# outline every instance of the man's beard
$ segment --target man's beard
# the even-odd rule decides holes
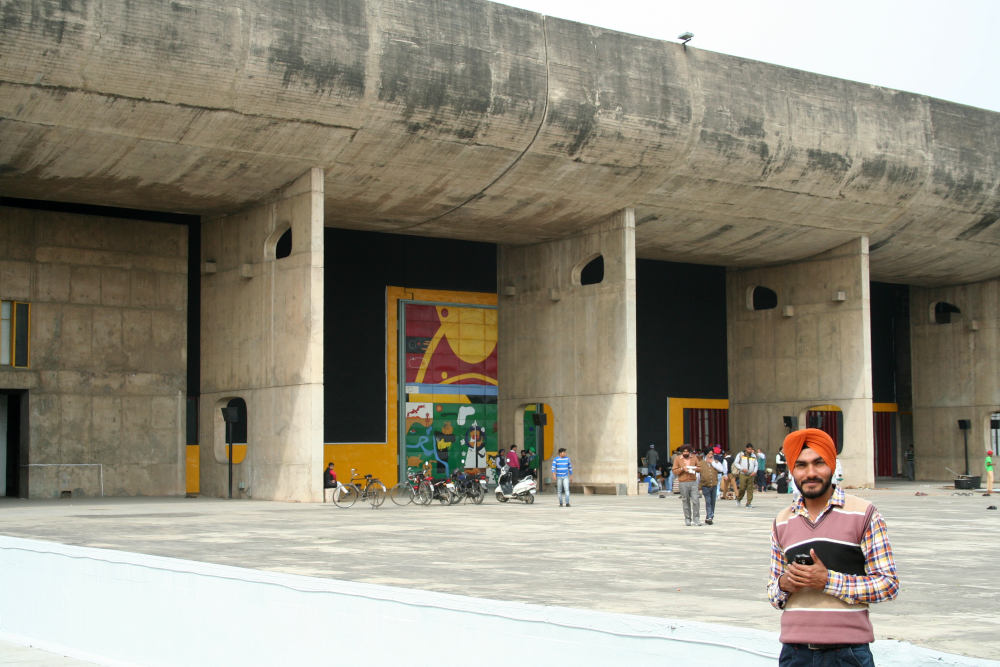
[[[824,480],[820,478],[818,481],[822,482],[821,488],[817,491],[806,492],[804,488],[804,483],[815,481],[814,479],[804,480],[802,484],[799,485],[799,489],[803,497],[810,499],[819,498],[826,494],[832,485],[832,476]]]

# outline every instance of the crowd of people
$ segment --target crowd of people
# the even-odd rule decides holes
[[[640,462],[640,481],[647,482],[649,494],[658,493],[662,498],[668,493],[680,494],[684,505],[686,525],[701,525],[699,513],[699,495],[705,500],[705,523],[711,525],[714,520],[714,512],[717,500],[735,500],[737,504],[745,503],[746,509],[751,509],[755,492],[776,491],[780,493],[794,492],[794,486],[781,450],[775,455],[773,468],[768,466],[768,458],[763,449],[754,447],[752,443],[747,443],[741,452],[735,453],[716,445],[697,451],[687,444],[677,448],[666,462],[661,464],[654,443],[650,443],[649,450]]]

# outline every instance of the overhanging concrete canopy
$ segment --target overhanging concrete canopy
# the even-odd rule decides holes
[[[406,0],[288,3],[277,0],[180,0],[170,3],[50,3],[39,0],[6,6],[0,30],[0,193],[9,196],[208,214],[233,211],[262,198],[316,166],[324,168],[327,226],[520,244],[566,237],[624,207],[636,208],[636,254],[643,258],[748,267],[802,259],[864,235],[870,236],[872,279],[923,285],[955,284],[1000,276],[1000,114],[605,30],[487,2]]]

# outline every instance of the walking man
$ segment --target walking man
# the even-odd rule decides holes
[[[673,466],[673,471],[678,480],[686,526],[695,525],[701,527],[699,501],[699,495],[697,477],[697,459],[692,453],[690,445],[685,444],[680,449],[680,453],[675,459]]]
[[[566,452],[565,448],[558,449],[558,456],[552,460],[551,469],[552,477],[556,484],[558,498],[560,507],[564,507],[564,496],[565,498],[565,507],[570,507],[570,484],[572,477],[572,463]]]
[[[758,460],[752,443],[747,443],[743,452],[735,459],[733,464],[735,469],[739,476],[739,490],[736,499],[738,504],[741,502],[745,493],[747,498],[746,505],[746,509],[751,509],[756,479],[756,475],[758,464]]]
[[[867,605],[894,599],[898,593],[899,583],[886,525],[878,510],[868,501],[847,494],[833,483],[833,471],[836,464],[836,448],[830,436],[818,429],[810,428],[790,433],[784,440],[783,449],[801,495],[779,513],[772,527],[768,594],[771,604],[782,611],[780,640],[783,645],[778,666],[793,667],[819,665],[861,665],[875,667],[869,644],[875,640]]]
[[[706,450],[699,464],[699,488],[705,500],[705,524],[712,525],[714,520],[714,514],[717,498],[719,474],[724,470],[724,464],[717,461],[714,457],[712,450]]]

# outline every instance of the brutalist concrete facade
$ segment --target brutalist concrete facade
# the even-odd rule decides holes
[[[38,498],[112,495],[176,495],[184,493],[184,444],[187,325],[187,228],[181,225],[75,215],[56,212],[0,207],[0,298],[31,303],[30,367],[22,368],[0,367],[0,388],[26,391],[27,451],[22,451],[20,464],[20,495]]]
[[[301,5],[282,0],[54,4],[42,0],[7,5],[0,25],[0,193],[2,196],[198,214],[206,221],[202,262],[215,261],[216,273],[204,272],[201,396],[205,492],[221,494],[216,412],[227,399],[240,396],[268,415],[240,473],[256,497],[314,499],[318,477],[307,474],[323,416],[318,245],[273,272],[262,257],[278,221],[269,219],[308,173],[311,233],[319,226],[481,241],[499,244],[503,258],[499,284],[516,257],[537,255],[553,267],[576,267],[579,239],[619,215],[635,219],[624,239],[601,247],[613,282],[599,290],[625,287],[635,258],[725,266],[731,270],[729,386],[733,387],[734,440],[765,440],[776,448],[778,417],[816,403],[835,403],[845,410],[850,438],[846,458],[855,479],[873,479],[863,460],[872,438],[863,422],[871,397],[865,286],[867,279],[913,286],[914,439],[920,476],[943,476],[942,463],[955,462],[957,417],[978,420],[970,449],[980,457],[987,434],[982,415],[999,407],[993,283],[1000,277],[1000,113],[623,34],[478,0],[352,0]],[[568,443],[594,455],[591,482],[630,486],[634,469],[617,435],[635,433],[633,314],[626,291],[576,306],[625,319],[615,324],[569,313],[570,299],[500,309],[568,329],[546,332],[518,321],[513,334],[551,342],[608,340],[617,376],[609,380],[600,368],[555,369],[579,377],[540,378],[528,355],[502,361],[506,378],[518,378],[500,389],[505,429],[517,428],[510,408],[524,401],[560,400],[581,419],[603,415],[605,429],[579,428],[593,443]],[[979,329],[924,330],[922,290],[981,292],[962,313],[976,311]],[[745,298],[743,278],[774,281],[799,316],[750,322],[740,305]],[[122,382],[121,393],[148,391],[179,406],[178,375],[145,371]],[[60,418],[72,432],[94,428],[96,398],[60,401]],[[115,493],[169,493],[178,487],[172,462],[147,483],[121,483]],[[92,352],[87,372],[120,374],[116,361]],[[51,463],[79,458],[73,450],[54,455],[50,439],[31,440]],[[80,397],[86,381],[64,374],[54,386]],[[66,321],[82,317],[84,331],[100,330],[92,313],[67,308]],[[613,410],[593,413],[585,397],[595,388]],[[108,465],[137,465],[133,452],[112,452]],[[230,312],[249,324],[243,331],[216,313]],[[59,330],[76,350],[79,326]],[[149,305],[149,318],[166,318],[164,303]],[[86,252],[89,237],[65,244],[74,252]],[[564,275],[545,279],[557,295]],[[847,293],[844,301],[827,300],[831,288]]]

